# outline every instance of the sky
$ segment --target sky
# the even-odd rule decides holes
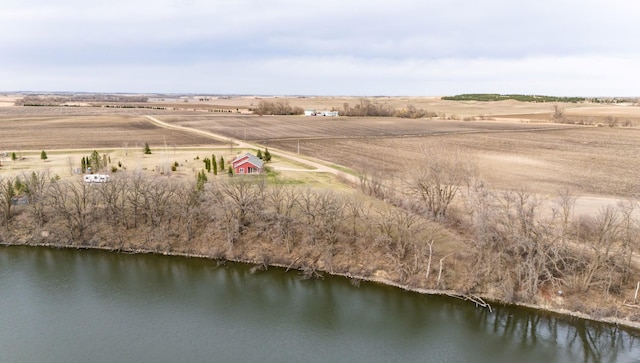
[[[16,91],[231,94],[268,95],[438,96],[465,93],[511,93],[565,96],[640,96],[640,2],[636,0],[539,0],[535,1],[487,0],[154,0],[1,0],[0,5],[0,92]]]

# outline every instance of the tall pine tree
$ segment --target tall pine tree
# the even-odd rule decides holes
[[[265,148],[265,150],[263,160],[266,162],[270,162],[271,160],[271,155],[267,148]]]

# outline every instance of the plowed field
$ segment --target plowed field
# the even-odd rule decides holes
[[[27,116],[11,115],[0,116],[0,151],[50,150],[59,149],[77,149],[142,147],[146,141],[152,147],[169,146],[216,145],[215,140],[187,132],[167,129],[155,126],[144,117],[118,114],[104,115],[104,110],[102,116],[57,115],[47,116],[35,116],[31,113]],[[11,110],[34,109],[40,108],[2,108]],[[64,110],[66,108],[54,108]]]

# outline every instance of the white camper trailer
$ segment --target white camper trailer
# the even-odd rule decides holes
[[[83,179],[85,183],[102,183],[109,182],[110,180],[110,176],[105,174],[86,174],[88,175],[84,175]]]

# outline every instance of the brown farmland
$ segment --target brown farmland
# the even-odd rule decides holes
[[[211,113],[202,111],[89,107],[1,107],[0,112],[0,151],[111,148],[139,147],[147,141],[152,147],[223,146],[224,142],[196,133],[189,133],[188,129],[204,130],[228,138],[251,141],[271,148],[307,155],[353,169],[355,173],[381,174],[385,179],[406,179],[407,165],[420,156],[422,145],[433,144],[443,149],[458,147],[478,161],[480,177],[492,187],[499,189],[526,189],[533,192],[551,195],[564,188],[570,188],[577,194],[623,197],[640,196],[639,179],[640,173],[640,129],[633,127],[600,127],[539,122],[550,117],[552,105],[511,101],[495,102],[462,102],[442,101],[435,98],[393,98],[381,97],[373,100],[399,106],[412,104],[449,115],[457,114],[478,118],[489,115],[489,120],[467,121],[447,119],[354,118],[335,118],[292,116],[265,116]],[[609,117],[640,119],[640,107],[590,104],[563,104],[567,114],[602,119]],[[345,102],[358,103],[358,98],[331,98],[302,97],[283,100],[308,108],[323,108],[338,107]],[[238,97],[211,100],[211,107],[249,106],[262,98]],[[186,130],[161,128],[142,116],[153,115],[166,123],[181,126]]]
[[[479,176],[493,187],[500,189],[525,189],[533,192],[550,195],[568,187],[578,194],[584,194],[629,197],[640,195],[640,157],[640,129],[634,128],[579,126],[548,123],[529,123],[517,121],[465,121],[425,119],[371,118],[311,118],[299,116],[251,116],[217,117],[197,116],[169,116],[161,117],[164,122],[205,130],[228,137],[250,140],[269,147],[285,150],[311,156],[350,168],[357,172],[382,173],[386,179],[406,177],[406,165],[420,156],[422,145],[433,144],[443,149],[459,147],[479,163]]]
[[[24,114],[20,112],[0,113],[0,151],[52,150],[57,149],[82,149],[142,147],[146,141],[153,147],[168,146],[215,145],[217,141],[184,131],[164,129],[153,124],[144,117],[122,114],[109,114],[102,110],[102,115],[71,115],[65,114],[59,115],[55,112],[46,117],[39,107],[31,108],[26,107],[17,109],[20,111],[36,109],[36,115],[29,113]],[[52,111],[67,110],[63,108],[53,108]]]

